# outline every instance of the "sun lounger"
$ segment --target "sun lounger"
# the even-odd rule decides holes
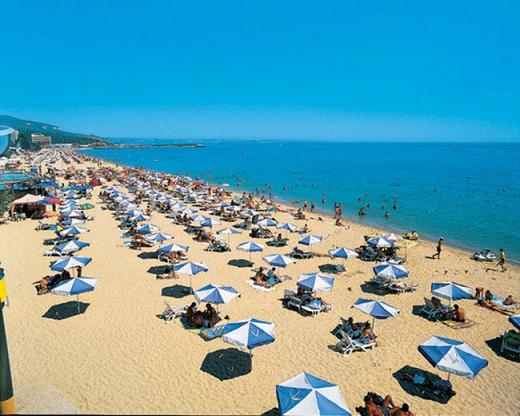
[[[507,351],[515,353],[520,355],[520,335],[518,332],[510,331],[506,331],[502,337],[501,352]]]
[[[53,249],[49,250],[44,253],[44,256],[59,256],[66,255],[66,253],[63,253],[57,250]]]
[[[349,355],[353,352],[358,351],[366,351],[373,348],[377,345],[375,341],[364,342],[359,340],[352,339],[346,332],[341,330],[337,332],[340,337],[340,341],[336,344],[335,349],[343,355]]]
[[[283,247],[287,245],[288,241],[288,239],[286,238],[284,238],[281,240],[274,239],[268,242],[267,245],[271,247]]]
[[[355,330],[349,325],[348,321],[341,317],[340,319],[341,321],[341,326],[340,330],[344,331],[345,332],[353,339],[355,339],[361,337],[362,332],[360,328]]]
[[[294,309],[301,313],[302,300],[296,296],[296,292],[289,290],[285,289],[284,292],[284,300],[286,307],[290,309]]]
[[[293,252],[289,253],[289,256],[295,259],[309,259],[313,257],[313,254],[310,252],[305,252],[299,253],[301,252],[297,252],[291,251]]]
[[[230,249],[227,243],[216,240],[214,242],[210,242],[207,248],[208,253],[209,252],[225,252],[230,251]]]
[[[166,323],[173,321],[177,318],[183,316],[187,309],[187,305],[175,308],[171,307],[168,302],[164,301],[166,308],[165,310],[159,317],[165,320]]]
[[[430,298],[424,298],[425,305],[418,313],[423,314],[429,319],[437,319],[442,317],[446,317],[449,313],[449,306],[440,304],[442,305],[436,309]]]

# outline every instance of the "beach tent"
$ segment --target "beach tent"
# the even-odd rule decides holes
[[[385,302],[377,300],[376,301],[368,299],[360,298],[351,306],[373,317],[372,326],[373,328],[375,323],[375,319],[386,319],[397,316],[400,312],[400,310],[390,305]]]
[[[82,293],[93,291],[97,286],[99,280],[92,278],[84,278],[80,278],[68,279],[59,283],[53,288],[51,289],[51,293],[58,295],[65,296],[76,295],[77,299],[75,300],[77,301],[78,313],[80,312],[79,295]]]
[[[312,235],[307,235],[298,241],[298,243],[310,246],[310,245],[314,244],[318,244],[322,242],[323,238],[324,237]]]
[[[280,415],[295,416],[320,415],[328,415],[349,416],[351,415],[340,389],[337,385],[324,380],[304,372],[276,386],[276,393]]]
[[[288,265],[294,263],[295,261],[294,259],[288,256],[276,254],[266,256],[262,259],[270,265],[276,267],[284,267],[284,268]]]
[[[402,266],[390,263],[383,263],[374,267],[373,266],[373,271],[376,276],[385,278],[390,279],[400,279],[408,277],[408,271]]]
[[[45,199],[44,197],[36,195],[28,194],[26,194],[26,195],[18,199],[14,200],[11,204],[12,206],[28,204],[42,204]]]
[[[275,338],[275,324],[268,322],[252,318],[246,320],[230,323],[225,325],[223,335],[223,340],[228,343],[240,349],[248,349],[251,355],[251,349],[274,342]]]
[[[297,281],[297,285],[304,289],[309,290],[316,293],[316,292],[331,291],[333,287],[334,283],[334,278],[324,274],[320,273],[302,273]]]
[[[448,372],[448,379],[451,374],[458,375],[472,380],[480,371],[488,365],[488,360],[483,357],[464,342],[442,337],[434,336],[419,346],[419,350],[432,366],[442,371]]]

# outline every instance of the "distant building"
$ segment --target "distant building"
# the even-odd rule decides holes
[[[43,147],[51,146],[52,144],[51,136],[49,135],[45,135],[38,133],[32,133],[31,136],[31,140],[33,144],[37,144]]]

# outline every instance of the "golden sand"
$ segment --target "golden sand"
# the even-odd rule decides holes
[[[434,243],[421,241],[408,249],[406,266],[410,272],[409,281],[419,285],[417,292],[380,298],[401,310],[399,317],[375,323],[379,344],[375,350],[344,357],[328,348],[337,341],[331,333],[342,317],[352,316],[357,320],[368,319],[359,311],[349,309],[358,297],[378,298],[360,288],[371,277],[373,264],[354,259],[347,261],[347,272],[337,278],[332,292],[323,294],[324,299],[334,305],[334,311],[307,318],[282,307],[281,299],[285,288],[294,289],[299,273],[318,271],[318,265],[334,262],[327,258],[301,259],[284,270],[293,279],[280,285],[273,292],[258,292],[246,284],[252,270],[227,265],[230,260],[249,256],[235,248],[237,243],[252,240],[245,234],[231,236],[232,251],[227,253],[207,253],[206,244],[198,242],[162,214],[153,213],[151,223],[174,235],[174,242],[190,246],[189,259],[206,263],[210,271],[193,277],[195,289],[209,283],[232,285],[242,296],[220,309],[233,321],[253,317],[275,322],[277,337],[275,343],[255,349],[250,374],[223,381],[200,369],[207,354],[232,347],[218,339],[206,343],[196,331],[184,329],[178,321],[169,325],[155,316],[164,310],[164,300],[176,307],[191,302],[194,297],[172,298],[176,285],[188,286],[188,278],[160,281],[147,270],[162,263],[155,259],[141,259],[138,252],[124,247],[117,224],[110,211],[102,210],[96,187],[91,198],[96,207],[88,213],[96,218],[85,225],[92,230],[80,239],[92,244],[80,253],[94,259],[84,270],[84,276],[98,277],[100,282],[96,291],[81,295],[81,301],[89,305],[84,314],[60,320],[43,317],[53,306],[74,300],[49,294],[38,297],[32,283],[49,272],[50,257],[44,257],[43,238],[52,238],[52,231],[35,231],[36,221],[11,222],[0,226],[0,252],[8,283],[10,306],[4,309],[15,390],[36,383],[44,383],[57,390],[82,413],[261,414],[276,407],[275,385],[303,371],[334,382],[340,386],[350,410],[354,413],[368,391],[391,395],[397,403],[407,402],[416,415],[515,415],[520,409],[520,364],[497,355],[487,343],[511,328],[506,316],[477,306],[472,300],[460,302],[476,326],[455,331],[439,322],[431,322],[412,313],[413,306],[423,304],[423,297],[430,297],[430,282],[451,280],[473,287],[482,286],[502,295],[520,296],[519,269],[510,266],[505,273],[484,270],[490,265],[469,260],[469,254],[446,246],[439,261],[425,258],[435,252]],[[392,374],[407,365],[430,371],[445,378],[446,374],[432,368],[416,347],[433,335],[462,339],[489,360],[489,364],[473,381],[451,376],[456,395],[445,405],[408,395]],[[324,236],[324,242],[312,249],[325,253],[334,246],[358,247],[363,241],[363,235],[375,231],[355,223],[340,229],[329,218],[319,222],[315,213],[314,218],[305,221],[313,233]],[[299,234],[288,234],[291,243],[285,248],[266,248],[265,252],[252,254],[256,265],[264,265],[261,256],[289,251],[297,242]],[[277,220],[295,222],[289,214],[276,214]]]

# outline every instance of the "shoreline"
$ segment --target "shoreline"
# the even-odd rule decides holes
[[[400,227],[384,226],[382,224],[360,221],[358,216],[353,215],[343,212],[343,219],[349,223],[366,229],[367,233],[371,232],[382,233],[387,232],[401,234],[407,232]],[[154,169],[130,165],[91,155],[86,155],[113,166],[118,166],[132,169],[139,168],[153,172],[171,175],[178,175],[176,174]],[[465,254],[470,258],[474,253],[470,247],[466,246],[462,243],[459,245],[444,242],[444,247],[459,251]],[[275,203],[288,209],[297,210],[299,207],[294,203],[276,196],[268,198]],[[318,205],[313,214],[325,217],[333,223],[335,220],[331,212],[325,209],[320,209]],[[425,235],[419,230],[420,239],[417,241],[434,245],[437,241],[433,236]],[[245,188],[239,189],[232,187],[227,188],[235,194],[242,194],[242,192],[256,192]],[[508,261],[511,266],[520,267],[520,259],[508,258]],[[210,181],[205,180],[203,181],[213,186],[218,186]],[[91,150],[89,149],[73,149],[85,155],[81,150]],[[309,210],[304,212],[307,214],[311,214]]]

